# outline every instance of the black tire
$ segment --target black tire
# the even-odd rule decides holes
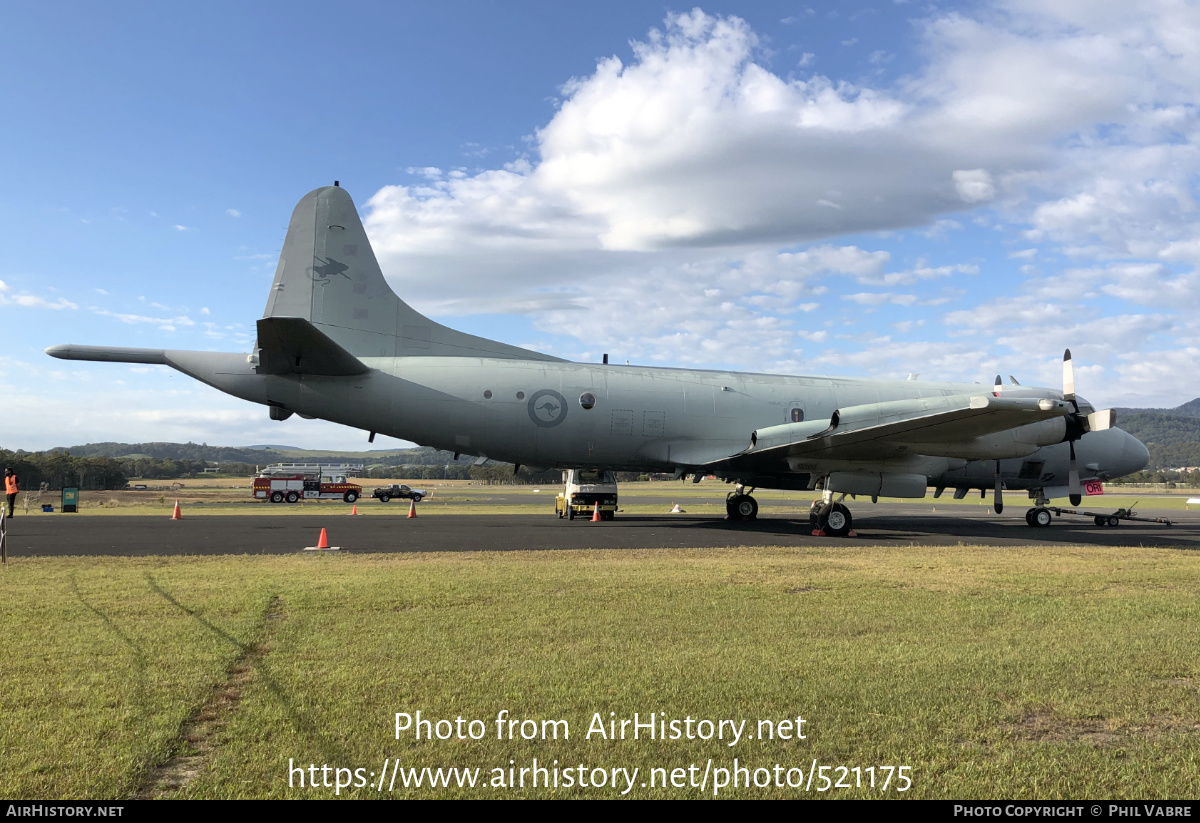
[[[842,537],[848,535],[852,528],[852,517],[849,511],[844,505],[838,503],[823,509],[818,516],[818,527],[828,536]]]
[[[286,502],[289,504],[294,504],[298,502],[300,498],[300,496],[297,492],[293,491],[289,491],[286,495]]]
[[[358,498],[358,494],[353,491],[349,491],[344,494],[344,502],[352,504],[356,502]]]
[[[421,502],[422,498],[422,495],[418,494],[414,494],[412,498],[413,502],[417,503]]]
[[[1110,515],[1107,519],[1107,526],[1116,528],[1115,527],[1119,526],[1120,522],[1119,518]]]
[[[573,521],[575,518],[575,512],[573,507],[568,506],[567,510],[568,514],[567,515],[568,519]]]
[[[280,491],[276,491],[271,493],[270,500],[273,503],[282,503],[284,500],[284,493]]]
[[[383,503],[387,503],[391,500],[390,495],[382,494],[377,498]]]
[[[1033,510],[1031,518],[1031,525],[1038,527],[1046,527],[1050,526],[1053,520],[1052,514],[1048,509],[1039,507]]]
[[[1031,527],[1035,526],[1033,516],[1036,509],[1031,508],[1026,511],[1025,517],[1026,523]]]
[[[758,511],[758,506],[757,502],[752,496],[746,495],[739,495],[735,505],[736,511],[740,519],[745,520],[751,520],[756,519]]]
[[[1106,525],[1106,518],[1098,515],[1094,517],[1094,524],[1099,527],[1102,527]]]

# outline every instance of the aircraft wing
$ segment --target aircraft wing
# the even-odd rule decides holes
[[[829,421],[820,420],[786,424],[760,429],[752,434],[750,448],[707,465],[713,468],[775,472],[791,458],[877,461],[917,454],[938,455],[961,454],[980,438],[1004,433],[1030,424],[1067,416],[1074,410],[1066,401],[1033,397],[1003,398],[990,395],[974,396],[957,396],[895,401],[849,407],[836,411]]]

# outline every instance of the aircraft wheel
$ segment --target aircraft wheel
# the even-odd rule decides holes
[[[286,496],[286,502],[289,504],[294,504],[298,502],[299,498],[299,494],[294,491],[289,491]]]
[[[818,527],[828,535],[837,537],[846,536],[852,529],[852,518],[850,512],[843,504],[837,503],[826,509],[822,509],[818,517]]]
[[[746,495],[740,495],[735,498],[734,508],[739,520],[752,520],[757,517],[758,509],[758,505],[756,501],[752,496]]]
[[[1030,518],[1031,525],[1038,527],[1047,527],[1051,525],[1053,519],[1052,514],[1048,509],[1039,507],[1032,510]]]
[[[1034,526],[1033,516],[1036,509],[1031,508],[1026,511],[1025,518],[1027,525]]]
[[[1118,518],[1114,516],[1109,516],[1107,519],[1107,525],[1114,528],[1118,526],[1120,522]]]
[[[1106,518],[1101,516],[1094,516],[1094,524],[1099,527],[1106,526]]]
[[[378,500],[379,499],[381,503],[386,503],[390,501],[390,496],[385,494],[379,496]]]
[[[279,491],[276,491],[271,494],[270,501],[273,503],[282,503],[284,499],[283,493]]]

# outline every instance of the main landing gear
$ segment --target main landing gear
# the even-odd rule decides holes
[[[823,494],[822,499],[814,502],[810,510],[809,520],[815,536],[826,536],[843,537],[852,534],[852,517],[850,511],[841,501],[845,495],[837,502],[833,502],[833,493],[828,491]]]
[[[746,491],[744,486],[738,484],[733,492],[727,495],[726,504],[726,520],[751,520],[756,519],[758,511],[757,501]]]

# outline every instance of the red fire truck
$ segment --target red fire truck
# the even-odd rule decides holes
[[[344,465],[332,466],[313,464],[288,464],[280,463],[260,469],[253,483],[253,495],[256,499],[267,500],[273,503],[295,503],[301,500],[330,499],[341,499],[348,503],[354,503],[361,495],[361,486],[346,480],[360,473],[362,466]]]

